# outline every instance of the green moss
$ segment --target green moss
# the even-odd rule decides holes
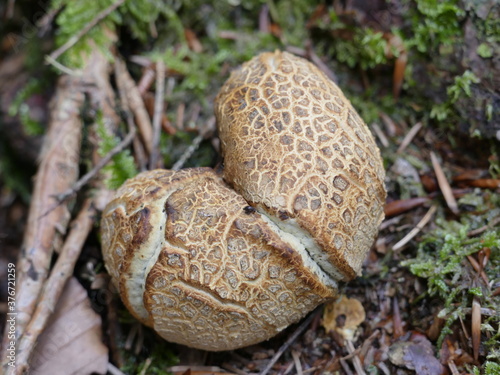
[[[478,46],[477,51],[478,55],[482,57],[483,58],[491,58],[493,55],[493,50],[491,46],[489,44],[485,43],[482,43]]]
[[[62,7],[62,11],[58,14],[57,21],[59,27],[56,38],[56,45],[61,46],[77,34],[101,12],[115,2],[111,0],[94,1],[88,0],[80,1],[58,0],[53,0],[51,5],[54,9],[58,9]],[[90,54],[92,48],[98,48],[112,60],[112,56],[109,50],[113,42],[112,36],[112,32],[116,30],[116,25],[121,22],[121,13],[114,11],[94,27],[86,34],[72,47],[61,56],[61,60],[63,64],[71,68],[81,68],[84,61],[83,57]]]
[[[283,1],[271,0],[267,0],[266,2],[269,8],[269,12],[273,21],[277,23],[281,28],[283,41],[285,45],[293,45],[302,47],[304,42],[308,38],[307,29],[303,26],[306,25],[310,16],[319,3],[318,1],[298,0]]]
[[[23,88],[19,90],[11,104],[8,111],[9,116],[13,117],[18,115],[24,131],[27,135],[34,136],[43,134],[44,128],[41,124],[32,118],[27,100],[35,94],[41,93],[44,87],[43,81],[34,78],[29,80]]]
[[[447,99],[445,102],[433,105],[430,114],[430,118],[440,121],[446,120],[451,114],[455,112],[453,105],[463,96],[470,97],[471,95],[471,85],[474,83],[479,83],[480,81],[478,77],[474,75],[474,73],[467,69],[461,76],[458,75],[454,77],[454,82],[447,89]]]
[[[410,18],[412,25],[411,31],[412,33],[407,40],[407,44],[408,48],[416,47],[419,52],[424,53],[434,50],[443,45],[448,46],[458,41],[462,34],[462,28],[460,23],[466,13],[457,6],[458,1],[454,0],[420,0],[410,1],[406,0],[405,3],[415,3],[417,7],[410,7]]]
[[[109,189],[116,189],[122,185],[127,179],[133,177],[138,173],[133,156],[131,154],[129,148],[115,155],[110,163],[104,167],[102,171],[106,177],[105,182]],[[118,145],[120,141],[117,137],[110,135],[103,123],[101,115],[98,115],[97,122],[96,132],[99,139],[99,146],[98,151],[99,155],[104,156],[109,153],[112,149]]]
[[[489,228],[476,237],[468,236],[469,231],[484,227],[496,217],[500,216],[500,195],[489,193],[482,194],[480,189],[473,194],[465,196],[459,200],[459,204],[466,205],[479,214],[464,214],[459,221],[447,221],[442,218],[436,219],[436,229],[425,235],[419,245],[416,258],[405,261],[403,265],[409,267],[410,271],[417,276],[426,279],[428,287],[426,294],[443,299],[444,307],[438,316],[447,320],[438,341],[438,348],[446,335],[452,333],[451,327],[458,318],[465,319],[470,310],[471,303],[474,296],[479,297],[481,306],[497,312],[500,308],[500,304],[492,297],[490,288],[479,282],[477,273],[469,264],[467,256],[472,255],[485,248],[490,248],[491,255],[485,271],[489,279],[494,283],[500,281],[497,271],[500,266],[500,227]],[[498,316],[491,318],[489,322],[494,326],[498,326],[500,320]],[[484,346],[493,345],[493,342],[485,342]]]

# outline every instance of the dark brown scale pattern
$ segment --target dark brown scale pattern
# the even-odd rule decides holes
[[[338,267],[348,280],[360,272],[362,262],[374,239],[383,216],[383,207],[385,200],[384,171],[379,151],[369,130],[338,87],[311,63],[287,53],[278,51],[260,55],[234,72],[217,97],[215,106],[225,164],[224,179],[253,205],[262,207],[274,215],[280,212],[297,221],[329,255],[330,261]]]

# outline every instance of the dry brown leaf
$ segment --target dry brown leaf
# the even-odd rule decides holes
[[[413,332],[408,341],[399,341],[393,344],[389,349],[389,359],[394,365],[404,367],[408,369],[413,370],[420,375],[440,375],[445,373],[445,369],[436,357],[431,343],[425,336],[417,332]]]
[[[92,309],[86,291],[74,277],[68,282],[46,329],[38,341],[30,365],[30,375],[52,375],[87,374],[92,373],[105,374],[107,370],[108,356],[108,350],[101,340],[101,319]]]

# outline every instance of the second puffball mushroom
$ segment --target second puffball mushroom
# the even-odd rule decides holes
[[[132,314],[167,340],[206,350],[229,350],[253,344],[270,338],[337,293],[337,281],[353,279],[360,271],[362,262],[374,239],[383,216],[385,196],[383,167],[378,149],[368,129],[337,86],[312,64],[289,53],[277,52],[260,54],[232,73],[216,99],[215,108],[224,159],[224,171],[221,177],[209,168],[196,168],[178,171],[158,170],[141,173],[124,184],[104,211],[101,225],[103,254],[106,266],[125,304]]]

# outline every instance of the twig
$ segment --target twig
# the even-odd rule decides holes
[[[45,58],[49,61],[48,59],[55,60],[66,51],[74,45],[87,33],[96,25],[105,18],[111,13],[124,3],[125,0],[119,0],[117,1],[94,17],[95,18],[91,21],[75,35],[73,36],[65,43],[60,47],[54,51],[48,56]]]
[[[49,56],[46,56],[46,62],[62,72],[62,73],[75,77],[81,77],[83,74],[81,70],[73,70],[65,66]]]
[[[349,367],[345,359],[341,358],[339,362],[347,375],[353,375],[353,373]]]
[[[386,136],[383,132],[379,125],[377,123],[373,123],[371,126],[371,128],[372,128],[379,139],[383,146],[387,148],[389,146],[389,142]]]
[[[422,127],[422,124],[423,123],[419,122],[414,125],[406,135],[400,145],[397,151],[398,154],[402,152],[411,142],[418,132],[419,132]]]
[[[435,212],[437,208],[437,206],[433,205],[415,227],[405,236],[393,246],[393,250],[396,251],[400,249],[405,245],[420,232],[423,228],[429,221]]]
[[[292,355],[294,362],[296,370],[297,375],[303,375],[303,373],[302,366],[300,361],[300,357],[299,353],[295,350],[292,350]]]
[[[5,13],[5,18],[8,19],[9,19],[13,18],[15,6],[15,0],[8,0],[8,1]]]
[[[178,130],[183,129],[184,118],[185,108],[185,103],[181,102],[177,108],[176,121],[176,126]]]
[[[108,363],[108,369],[107,367],[108,372],[112,374],[113,375],[126,375],[111,363]]]
[[[156,82],[155,105],[153,120],[153,134],[151,146],[150,164],[149,165],[150,169],[154,169],[157,168],[158,161],[159,155],[159,145],[161,125],[164,103],[165,74],[165,66],[162,60],[158,59],[156,66]]]
[[[144,365],[144,366],[141,371],[139,375],[145,375],[147,370],[151,364],[152,362],[152,358],[150,357],[148,357],[145,362]]]
[[[200,133],[195,138],[191,144],[181,156],[177,162],[173,165],[172,169],[176,171],[182,168],[185,163],[193,154],[198,148],[200,144],[204,138],[204,134]]]
[[[451,211],[455,214],[459,214],[458,206],[453,194],[452,190],[440,165],[435,153],[431,151],[430,155],[432,163],[439,186],[447,204]]]
[[[453,375],[460,375],[460,373],[457,368],[453,360],[451,359],[449,359],[447,363],[449,367],[452,374]]]
[[[389,137],[393,137],[395,136],[397,131],[397,127],[395,123],[390,116],[383,112],[382,111],[379,115],[386,128],[386,131]]]
[[[476,272],[479,273],[485,284],[487,286],[489,285],[489,281],[487,276],[486,274],[479,263],[477,262],[475,258],[470,255],[467,255],[467,258]]]
[[[468,232],[467,235],[468,237],[472,237],[480,234],[484,232],[489,229],[493,228],[495,226],[500,223],[500,217],[495,217],[497,218],[492,219],[488,224],[474,230]]]
[[[232,372],[233,373],[239,375],[248,375],[248,373],[244,371],[239,369],[232,365],[226,362],[225,362],[221,364],[221,368],[225,369]]]
[[[311,61],[319,67],[321,71],[323,71],[328,78],[334,82],[338,83],[338,78],[334,72],[323,62],[315,52],[311,42],[309,39],[307,42],[307,48],[306,46],[308,56],[309,56]]]
[[[124,62],[117,56],[115,63],[115,69],[116,81],[118,88],[121,103],[125,110],[130,109],[134,116],[138,129],[148,153],[151,153],[153,134],[153,128],[147,109],[146,109],[139,89],[128,71]]]
[[[346,340],[346,347],[349,353],[353,354],[352,361],[357,375],[366,375],[360,360],[357,354],[357,351],[350,340]]]
[[[17,362],[20,364],[16,370],[18,374],[22,374],[28,365],[29,358],[39,336],[45,327],[58,301],[64,287],[68,279],[72,276],[73,270],[87,236],[92,229],[96,212],[95,208],[93,207],[91,199],[87,199],[84,203],[82,208],[76,219],[72,223],[70,232],[65,242],[61,252],[49,277],[46,282],[31,320],[27,327],[20,341]]]
[[[396,296],[394,296],[393,299],[393,339],[395,340],[404,335],[402,324],[401,316],[399,307],[398,300]]]
[[[317,314],[321,311],[319,309],[309,315],[299,326],[294,332],[285,342],[279,349],[272,358],[264,369],[259,375],[266,375],[271,369],[281,356],[299,336],[309,326],[316,314]]]
[[[125,138],[109,152],[88,172],[77,181],[73,186],[62,193],[57,195],[56,197],[59,202],[60,203],[64,202],[67,198],[75,194],[84,186],[105,166],[110,162],[113,157],[127,147],[132,141],[135,136],[136,132],[135,127],[130,127],[129,132]]]

